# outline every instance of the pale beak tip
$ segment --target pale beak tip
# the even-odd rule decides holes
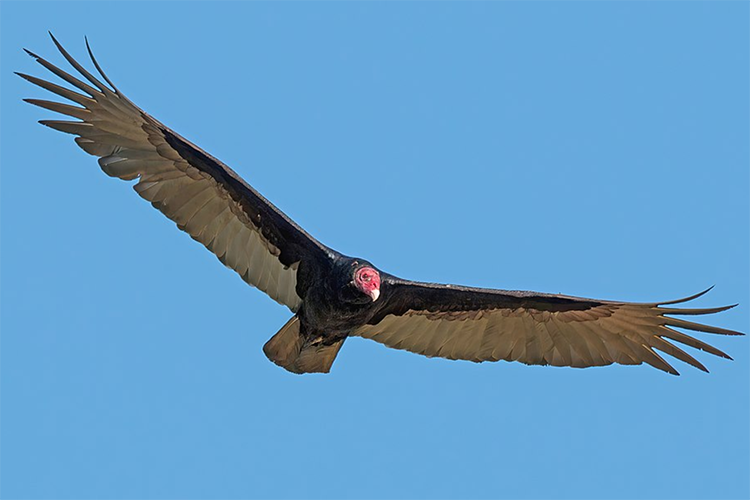
[[[378,289],[374,289],[370,292],[370,296],[371,296],[373,302],[377,300],[379,298],[380,294],[380,290]]]

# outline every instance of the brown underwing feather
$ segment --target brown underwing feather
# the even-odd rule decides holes
[[[33,84],[60,96],[82,105],[84,106],[91,105],[95,105],[95,101],[89,97],[78,93],[56,84],[41,79],[36,77],[18,72],[16,72],[17,75]]]

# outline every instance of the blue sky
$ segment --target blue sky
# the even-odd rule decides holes
[[[360,339],[348,340],[329,376],[294,376],[267,362],[260,347],[289,317],[289,312],[250,287],[120,182],[109,178],[68,137],[35,124],[52,114],[23,103],[22,97],[45,97],[11,71],[49,76],[20,50],[23,46],[62,64],[46,32],[51,29],[73,54],[84,59],[84,34],[117,87],[141,107],[220,158],[321,241],[345,253],[365,257],[388,272],[415,279],[623,300],[652,301],[682,297],[716,284],[698,306],[741,305],[709,320],[718,326],[749,331],[749,5],[745,2],[479,2],[83,3],[2,2],[1,19],[2,230],[0,496],[16,498],[747,498],[750,436],[748,338],[708,338],[736,359],[732,362],[697,353],[710,375],[677,362],[680,378],[646,367],[610,367],[581,370],[431,360]],[[362,186],[375,187],[377,200],[362,200]]]

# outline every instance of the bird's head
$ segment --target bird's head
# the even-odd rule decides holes
[[[369,303],[374,302],[379,299],[380,293],[381,279],[380,274],[373,266],[366,262],[355,260],[351,262],[348,270],[347,285],[348,293],[345,294],[351,296],[353,302],[360,303]]]
[[[373,267],[367,266],[361,266],[354,273],[354,284],[356,288],[371,298],[373,302],[379,298],[380,292],[380,286],[381,282],[380,275]]]

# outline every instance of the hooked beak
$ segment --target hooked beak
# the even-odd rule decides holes
[[[370,297],[371,297],[373,302],[377,300],[379,298],[380,294],[380,290],[378,289],[374,289],[369,292]]]

